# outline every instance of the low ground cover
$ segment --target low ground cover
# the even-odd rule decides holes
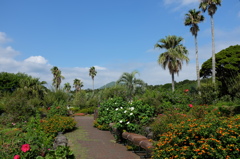
[[[213,112],[209,112],[205,111],[201,112],[202,116],[196,116],[193,112],[197,113],[196,110],[201,110],[199,108],[187,114],[168,114],[159,116],[158,118],[152,125],[157,136],[155,136],[156,142],[153,141],[155,147],[153,155],[153,158],[159,159],[162,158],[214,158],[238,158],[240,155],[240,149],[239,151],[240,143],[240,115],[232,116],[231,117],[221,116],[221,112],[213,108]],[[173,119],[182,115],[179,120],[171,120]],[[161,129],[162,124],[166,126]],[[197,106],[202,108],[203,106]]]
[[[13,159],[36,158],[40,159],[45,158],[52,158],[63,157],[74,158],[72,151],[67,147],[59,147],[55,150],[53,147],[53,142],[56,135],[58,131],[65,132],[70,131],[74,129],[76,124],[73,118],[65,116],[58,115],[56,112],[56,115],[50,116],[46,118],[42,118],[39,112],[35,117],[31,117],[28,121],[13,123],[12,124],[11,128],[5,129],[0,130],[0,141],[1,149],[0,158],[4,158],[8,159],[15,158]],[[60,109],[60,107],[52,107],[52,109]]]

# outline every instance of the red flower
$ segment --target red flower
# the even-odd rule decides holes
[[[22,151],[25,152],[29,151],[30,149],[30,145],[28,144],[23,144],[21,148]]]
[[[189,91],[187,88],[186,90],[184,90],[185,93]]]
[[[50,107],[48,107],[48,110],[50,110]]]
[[[187,105],[191,108],[194,106],[191,104]]]
[[[20,155],[15,155],[13,159],[20,159]]]

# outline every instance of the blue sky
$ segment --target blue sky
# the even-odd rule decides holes
[[[140,76],[136,76],[151,85],[163,84],[171,82],[171,77],[168,70],[164,70],[157,64],[158,55],[166,50],[162,50],[154,49],[154,44],[160,39],[170,35],[180,36],[184,38],[183,44],[186,46],[189,52],[190,63],[188,65],[184,64],[182,71],[176,77],[176,81],[181,81],[187,79],[192,80],[196,80],[195,50],[194,39],[189,31],[189,27],[184,26],[184,15],[191,9],[198,8],[199,0],[120,0],[73,0],[69,1],[65,0],[7,0],[9,1],[0,0],[0,72],[9,72],[13,73],[22,72],[48,82],[49,86],[52,84],[52,75],[50,70],[53,66],[57,66],[65,77],[61,84],[68,82],[72,84],[75,78],[82,79],[85,88],[92,88],[92,81],[88,74],[90,66],[95,66],[98,73],[95,79],[95,88],[100,87],[112,81],[117,81],[123,72],[131,72],[135,70],[140,71]],[[216,53],[232,45],[240,44],[240,0],[222,0],[222,4],[214,16]],[[201,64],[211,57],[211,30],[210,19],[207,13],[204,13],[205,21],[199,25],[201,30],[198,35],[199,53],[199,59]]]

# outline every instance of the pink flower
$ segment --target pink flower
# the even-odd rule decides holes
[[[190,90],[187,89],[185,90],[184,91],[184,92],[188,92]]]
[[[16,125],[16,123],[12,123],[12,125]]]
[[[28,144],[23,144],[21,148],[22,151],[25,152],[29,151],[30,149],[30,145]]]
[[[20,159],[20,155],[15,155],[13,159]]]
[[[191,108],[194,106],[191,104],[187,105]]]

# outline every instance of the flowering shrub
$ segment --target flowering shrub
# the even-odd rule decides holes
[[[20,127],[13,128],[11,131],[5,132],[0,132],[0,142],[3,143],[1,149],[0,158],[14,158],[16,159],[20,157],[21,158],[35,158],[38,156],[43,156],[45,155],[48,148],[52,147],[53,139],[49,135],[42,131],[39,121],[40,121],[40,117],[38,114],[34,119],[33,117],[27,122],[26,122],[15,124]]]
[[[75,128],[76,123],[74,119],[70,117],[66,117],[58,115],[55,115],[51,117],[44,120],[42,120],[38,121],[42,124],[40,124],[44,132],[50,135],[54,136],[59,132],[64,132],[72,130]]]
[[[115,127],[121,131],[125,130],[129,132],[136,132],[140,131],[140,127],[146,125],[150,123],[154,114],[154,108],[150,106],[145,104],[141,101],[133,101],[132,103],[128,103],[124,101],[120,98],[113,98],[115,99],[110,99],[104,103],[102,103],[99,109],[99,115],[97,120],[94,125],[98,127],[102,127],[107,128],[104,126],[100,126],[103,125],[107,125],[110,123],[115,123],[114,127]]]
[[[51,150],[55,135],[55,131],[65,131],[73,129],[75,123],[72,118],[69,117],[55,116],[51,119],[43,120],[41,119],[39,114],[35,117],[31,117],[28,122],[19,123],[14,126],[20,126],[20,128],[18,127],[10,129],[7,131],[0,131],[0,147],[1,149],[0,158],[12,158],[17,159],[22,158],[20,159],[29,158],[52,158],[50,154],[56,153],[60,153],[60,152],[65,154],[69,152],[68,147],[60,150]],[[48,129],[48,126],[52,126],[52,127]],[[58,125],[60,130],[57,130]],[[45,155],[50,156],[50,157],[46,157]],[[63,125],[66,124],[66,127]],[[53,123],[56,122],[56,124]]]
[[[127,102],[125,101],[121,98],[112,98],[102,103],[101,104],[98,111],[98,117],[96,121],[94,122],[94,126],[97,127],[102,127],[106,130],[110,129],[109,128],[108,125],[113,122],[113,119],[112,119],[115,113],[115,110],[122,107],[123,108],[125,108],[127,106]]]
[[[66,106],[65,105],[61,105],[55,106],[55,105],[47,108],[48,112],[47,110],[47,116],[50,117],[54,116],[55,115],[67,116],[68,115],[68,111]]]
[[[190,119],[184,120],[177,124],[168,124],[166,132],[160,135],[160,139],[155,143],[154,142],[155,148],[153,154],[153,158],[157,159],[168,158],[238,158],[240,155],[240,124],[240,115],[228,118],[229,117],[218,117],[212,114],[204,118],[194,119]]]

